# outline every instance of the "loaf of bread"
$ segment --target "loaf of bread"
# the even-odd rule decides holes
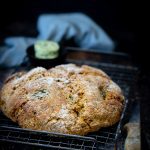
[[[124,104],[124,97],[121,90],[118,85],[111,80],[106,73],[101,70],[85,65],[79,67],[73,64],[66,64],[57,66],[48,70],[44,68],[40,67],[35,68],[30,71],[26,72],[19,72],[11,76],[5,81],[4,85],[1,90],[0,97],[0,107],[2,111],[7,117],[16,122],[23,128],[27,128],[37,130],[44,130],[52,132],[56,132],[69,134],[73,134],[84,135],[90,132],[96,131],[103,127],[113,126],[112,125],[119,121]]]

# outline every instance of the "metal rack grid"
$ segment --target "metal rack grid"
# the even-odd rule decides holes
[[[34,149],[34,147],[42,149],[48,148],[59,149],[73,149],[92,150],[101,149],[99,150],[106,149],[104,150],[110,149],[108,150],[114,149],[116,145],[116,141],[118,138],[121,132],[122,125],[125,118],[126,107],[125,108],[121,118],[120,122],[113,126],[108,128],[104,128],[97,132],[89,134],[90,135],[84,136],[72,135],[68,135],[56,133],[52,133],[44,131],[37,131],[19,128],[19,126],[6,117],[0,113],[0,141],[4,147],[7,147],[4,142],[14,143],[16,143],[20,144],[14,149],[20,149],[19,145],[23,146],[21,145],[26,145],[25,149]],[[126,98],[126,104],[127,106],[128,99],[132,99],[131,98],[129,94],[133,90],[131,89],[135,82],[135,77],[137,73],[137,69],[129,66],[125,66],[106,63],[101,63],[86,61],[82,62],[82,61],[67,60],[66,63],[75,63],[80,65],[84,63],[85,64],[100,68],[106,72],[122,89]],[[11,143],[10,148],[12,145]]]

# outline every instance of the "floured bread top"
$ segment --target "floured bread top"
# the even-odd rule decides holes
[[[60,65],[55,67],[48,70],[44,68],[40,67],[35,68],[28,72],[20,72],[13,75],[7,79],[1,91],[0,99],[1,109],[5,115],[14,121],[18,123],[21,127],[33,129],[38,130],[44,130],[48,131],[57,132],[69,134],[75,134],[84,135],[90,132],[96,131],[103,127],[111,126],[117,122],[120,118],[124,102],[124,98],[122,94],[121,90],[118,85],[111,80],[106,73],[99,69],[84,65],[80,67],[73,64],[68,64],[66,65]]]

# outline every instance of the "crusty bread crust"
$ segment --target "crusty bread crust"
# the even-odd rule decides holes
[[[124,103],[124,97],[121,90],[118,85],[111,80],[102,70],[91,67],[84,65],[80,67],[73,64],[68,64],[66,65],[60,65],[48,70],[44,68],[40,67],[35,68],[28,72],[24,73],[20,72],[8,78],[5,83],[1,91],[0,96],[0,103],[1,109],[5,115],[15,122],[17,122],[20,126],[24,128],[28,128],[38,130],[44,130],[48,131],[57,132],[69,134],[75,134],[84,135],[90,132],[96,131],[103,127],[107,127],[112,125],[119,121],[123,107]]]

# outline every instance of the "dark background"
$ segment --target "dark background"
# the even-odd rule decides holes
[[[0,3],[0,42],[2,43],[4,38],[10,36],[18,36],[18,35],[35,37],[38,33],[36,29],[36,24],[38,16],[43,13],[59,13],[78,12],[82,12],[88,15],[108,33],[109,35],[117,44],[115,51],[124,52],[130,54],[134,63],[139,66],[140,70],[144,75],[141,77],[143,80],[139,83],[147,86],[145,88],[146,90],[146,96],[143,92],[143,97],[148,97],[150,81],[149,76],[150,74],[148,69],[149,67],[148,62],[149,56],[144,48],[140,49],[139,44],[141,43],[140,38],[140,31],[144,29],[140,28],[141,21],[141,7],[137,7],[142,4],[136,4],[139,2],[130,1],[126,0],[112,0],[114,1],[100,0],[19,0],[21,1],[13,0],[6,0]],[[145,98],[141,103],[141,124],[143,128],[142,131],[142,141],[147,148],[146,141],[147,137],[146,133],[150,132],[149,131],[149,127],[150,119],[148,119],[149,110],[150,102]]]
[[[36,23],[38,16],[42,13],[57,13],[78,12],[82,12],[88,15],[107,32],[110,36],[117,44],[115,51],[119,51],[126,52],[132,54],[136,61],[141,62],[139,58],[138,60],[139,53],[137,50],[137,27],[139,19],[136,3],[128,1],[112,0],[114,1],[90,0],[23,0],[19,1],[15,0],[11,1],[12,0],[5,0],[0,6],[0,17],[1,21],[0,26],[1,39],[7,36],[14,35],[35,36],[38,34],[36,28]],[[138,21],[137,19],[138,16]]]

